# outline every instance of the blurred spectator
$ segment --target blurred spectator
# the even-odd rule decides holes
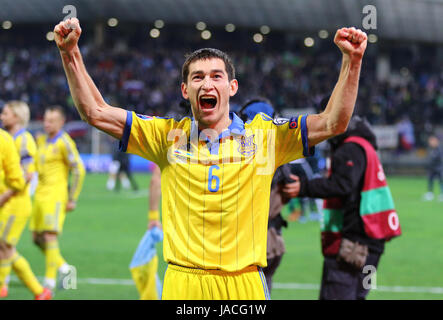
[[[424,200],[429,201],[434,200],[434,180],[438,179],[440,186],[440,190],[439,201],[443,201],[443,152],[440,146],[440,141],[437,136],[433,135],[428,138],[429,151],[428,178],[428,192],[424,196]]]
[[[122,185],[124,189],[132,188],[133,191],[138,191],[138,186],[135,179],[136,178],[132,175],[132,171],[130,165],[130,161],[129,154],[122,152],[116,148],[114,148],[113,156],[113,160],[109,168],[109,175],[106,186],[108,190],[120,191],[120,185]]]
[[[407,115],[404,115],[400,121],[397,125],[397,128],[399,136],[399,150],[402,151],[409,151],[413,149],[415,145],[415,141],[413,124],[412,123]]]

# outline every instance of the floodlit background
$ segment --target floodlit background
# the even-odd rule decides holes
[[[87,69],[106,100],[111,104],[143,114],[181,118],[188,111],[181,108],[180,77],[184,55],[202,47],[215,47],[230,53],[236,66],[240,92],[230,101],[234,111],[250,98],[263,96],[271,100],[282,117],[316,112],[321,99],[331,92],[338,76],[342,56],[332,40],[339,27],[352,26],[364,30],[370,37],[362,68],[359,93],[355,113],[368,119],[377,134],[380,154],[400,217],[403,235],[387,244],[377,274],[377,288],[370,292],[368,299],[443,299],[443,256],[439,253],[442,246],[443,202],[438,201],[439,187],[435,185],[435,200],[422,201],[427,190],[426,173],[428,151],[427,140],[431,132],[443,139],[443,0],[389,0],[383,1],[327,0],[106,0],[91,1],[37,0],[0,0],[0,109],[7,100],[22,99],[30,104],[32,115],[31,130],[34,135],[42,130],[41,120],[45,106],[59,104],[66,109],[69,121],[64,128],[75,140],[89,171],[76,210],[68,215],[60,242],[61,250],[67,261],[77,267],[77,289],[57,291],[55,299],[138,299],[137,293],[128,268],[132,255],[145,230],[151,165],[147,160],[130,156],[140,191],[123,190],[117,193],[106,189],[107,173],[117,142],[81,122],[72,101],[52,31],[55,25],[66,16],[78,16],[82,27],[80,46]],[[283,229],[287,252],[274,278],[272,299],[317,299],[322,267],[319,223],[305,210],[304,219],[294,220],[288,207],[283,213],[290,221],[288,229]],[[29,231],[25,232],[18,247],[40,277],[44,274],[44,258],[31,242]],[[27,299],[33,296],[13,277],[8,299]],[[319,147],[317,161],[320,171],[325,169],[325,148]],[[159,244],[159,275],[162,279],[166,267]],[[368,14],[376,8],[376,19],[368,20]]]

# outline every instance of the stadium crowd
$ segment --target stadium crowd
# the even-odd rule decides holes
[[[181,113],[179,106],[181,95],[179,89],[181,65],[184,55],[199,47],[208,46],[217,47],[230,53],[237,68],[237,76],[240,86],[239,94],[232,99],[234,111],[251,97],[260,95],[269,98],[274,104],[277,111],[287,108],[316,108],[323,97],[327,95],[335,82],[340,66],[339,52],[327,41],[316,39],[316,44],[310,48],[304,47],[302,39],[282,34],[270,34],[263,44],[256,44],[242,32],[235,36],[239,41],[232,41],[232,35],[215,34],[213,39],[206,42],[195,35],[196,29],[185,30],[189,36],[177,40],[173,32],[167,32],[157,39],[151,39],[145,35],[145,42],[122,36],[105,41],[106,47],[94,46],[92,39],[82,45],[85,62],[92,77],[108,102],[145,114],[174,116]],[[383,54],[378,44],[371,44],[363,67],[356,113],[366,117],[373,124],[396,124],[410,132],[415,132],[416,145],[425,146],[427,137],[419,134],[430,132],[443,116],[443,72],[426,61],[439,61],[439,48],[416,44],[399,46],[392,49],[383,45]],[[41,41],[27,47],[20,45],[20,38],[0,47],[0,108],[7,100],[18,99],[29,102],[33,119],[41,119],[45,106],[59,104],[66,107],[68,120],[78,119],[56,49],[52,43]],[[386,81],[378,81],[377,58],[382,54],[388,57],[390,67]]]

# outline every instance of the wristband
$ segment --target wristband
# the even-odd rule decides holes
[[[158,210],[150,210],[148,213],[148,217],[149,221],[156,220],[160,220],[160,215]]]

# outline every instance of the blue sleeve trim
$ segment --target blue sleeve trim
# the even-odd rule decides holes
[[[127,111],[127,115],[125,127],[123,133],[122,139],[120,141],[119,146],[119,150],[123,152],[125,152],[127,151],[128,143],[131,131],[132,123],[132,113],[131,111]]]
[[[307,115],[303,115],[300,122],[301,128],[301,132],[303,148],[303,155],[306,157],[314,155],[315,151],[315,147],[313,147],[309,148],[308,143],[308,134],[306,121],[307,117]]]

